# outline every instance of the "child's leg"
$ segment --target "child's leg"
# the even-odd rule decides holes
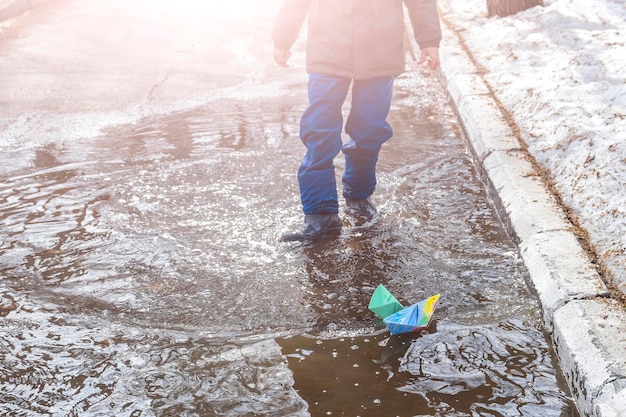
[[[351,139],[344,145],[342,150],[345,155],[345,172],[342,180],[343,184],[343,196],[350,199],[357,200],[366,199],[374,192],[376,184],[376,165],[380,148],[392,135],[392,128],[386,121],[391,105],[394,77],[365,80],[355,80],[352,89],[352,101],[350,113],[346,125],[346,131]]]
[[[342,107],[350,85],[351,79],[333,77],[320,74],[310,74],[308,87],[309,105],[302,116],[300,126],[300,136],[307,149],[298,171],[298,178],[304,214],[333,213],[338,213],[337,193],[333,160],[343,146],[341,136],[343,124]]]

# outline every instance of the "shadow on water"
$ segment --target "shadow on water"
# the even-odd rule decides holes
[[[381,154],[376,202],[382,217],[368,225],[356,225],[341,214],[346,226],[338,238],[311,244],[280,244],[277,239],[284,230],[298,226],[301,220],[295,172],[303,150],[296,134],[303,96],[265,99],[223,98],[194,110],[146,120],[112,129],[103,137],[84,144],[42,147],[33,154],[31,172],[4,178],[0,190],[0,222],[3,232],[0,244],[0,359],[0,411],[9,416],[69,415],[170,416],[305,416],[309,415],[392,416],[438,415],[443,416],[576,416],[575,411],[558,378],[547,339],[542,332],[536,299],[528,292],[523,264],[493,209],[445,100],[419,76],[407,75],[398,79],[396,100],[390,118],[396,134]],[[370,295],[381,282],[406,305],[438,292],[443,295],[432,326],[423,333],[392,337],[367,309]],[[338,157],[337,174],[342,175],[342,160]]]

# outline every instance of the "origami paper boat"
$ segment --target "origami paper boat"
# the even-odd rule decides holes
[[[433,315],[435,309],[441,294],[437,294],[401,310],[383,319],[384,322],[392,334],[397,334],[411,332],[427,328]]]
[[[378,316],[383,319],[403,309],[404,308],[400,302],[380,283],[372,295],[368,308]]]

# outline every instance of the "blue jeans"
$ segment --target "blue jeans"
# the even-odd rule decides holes
[[[365,199],[374,192],[376,184],[376,165],[381,145],[392,137],[392,129],[386,120],[391,104],[394,77],[390,77],[362,80],[353,80],[349,78],[341,78],[320,74],[310,74],[308,88],[309,105],[302,116],[300,126],[300,137],[307,149],[298,171],[298,179],[304,214],[338,213],[338,200],[333,160],[341,150],[345,157],[345,170],[342,180],[344,197],[352,199]],[[342,107],[352,83],[352,101],[345,127],[349,140],[344,144],[342,140],[343,119]]]

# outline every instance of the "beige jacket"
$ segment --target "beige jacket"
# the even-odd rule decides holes
[[[272,36],[275,48],[289,50],[295,42],[305,18],[308,16],[307,57],[307,72],[318,73],[356,79],[364,79],[399,75],[404,71],[404,4],[407,8],[417,43],[422,47],[438,47],[441,39],[441,32],[436,4],[436,0],[284,0],[275,22]]]

